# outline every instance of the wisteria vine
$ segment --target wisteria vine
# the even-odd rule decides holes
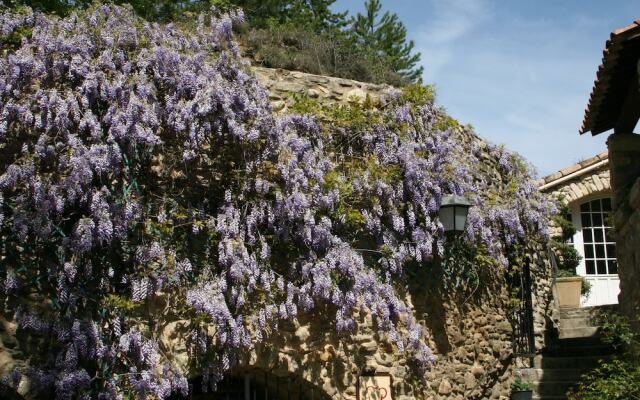
[[[190,365],[215,382],[246,352],[276,332],[279,322],[295,320],[299,314],[329,310],[337,333],[354,331],[357,311],[373,314],[377,328],[414,361],[419,375],[434,362],[425,340],[425,327],[418,323],[411,308],[398,295],[397,280],[409,266],[427,263],[444,250],[444,233],[436,215],[444,194],[466,194],[474,203],[466,234],[471,245],[482,246],[498,264],[507,265],[507,249],[528,235],[544,235],[549,208],[519,158],[501,148],[462,146],[432,101],[415,101],[399,92],[389,92],[386,107],[365,125],[327,124],[310,115],[275,116],[265,90],[248,71],[233,40],[232,25],[243,13],[200,15],[192,29],[148,23],[134,16],[130,9],[114,6],[96,6],[63,19],[30,12],[3,10],[0,19],[0,266],[0,295],[6,315],[12,314],[22,332],[51,339],[30,361],[30,367],[5,378],[5,384],[17,385],[24,376],[40,387],[54,389],[58,400],[80,397],[119,398],[130,392],[138,398],[163,398],[188,391],[187,370],[164,352],[159,339],[162,322],[189,320],[187,335]],[[476,167],[483,157],[496,160],[504,182],[487,181]],[[490,193],[508,193],[499,199]]]

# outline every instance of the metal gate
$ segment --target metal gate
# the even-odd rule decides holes
[[[191,394],[189,399],[196,400],[324,400],[329,399],[323,392],[307,382],[293,376],[280,376],[260,370],[236,371],[226,376],[216,385],[215,390],[202,391],[200,379],[191,382]]]
[[[513,314],[513,352],[515,357],[528,357],[530,358],[535,356],[535,341],[533,317],[532,294],[532,284],[530,268],[530,261],[528,257],[525,257],[525,262],[520,271],[515,272],[512,276],[512,290],[517,295],[518,301]]]

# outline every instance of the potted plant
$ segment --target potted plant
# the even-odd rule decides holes
[[[555,283],[557,292],[558,301],[560,308],[576,308],[580,307],[582,296],[588,297],[591,289],[591,284],[582,277],[575,274],[575,272],[566,270],[559,270],[557,276]]]
[[[532,383],[523,381],[521,377],[517,376],[515,380],[511,385],[511,393],[510,400],[531,400],[533,396],[533,387]]]

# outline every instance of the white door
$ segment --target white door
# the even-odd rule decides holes
[[[611,213],[611,198],[597,198],[576,205],[572,211],[573,222],[577,229],[574,239],[574,244],[583,258],[577,270],[578,275],[585,277],[592,286],[590,296],[582,298],[582,307],[612,304],[618,304],[619,285],[618,268],[616,257],[616,248],[615,243],[611,236],[611,224],[609,220]]]

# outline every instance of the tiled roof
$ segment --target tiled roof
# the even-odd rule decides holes
[[[582,161],[578,163],[565,168],[542,178],[537,182],[539,187],[545,186],[546,187],[554,186],[552,182],[558,181],[563,178],[576,173],[600,162],[608,159],[608,152],[605,151],[591,158]]]
[[[640,18],[630,25],[612,32],[603,52],[603,60],[598,70],[596,79],[585,114],[584,120],[580,130],[580,134],[590,131],[594,135],[613,129],[627,94],[630,83],[634,76],[637,66],[638,57],[640,57]]]

